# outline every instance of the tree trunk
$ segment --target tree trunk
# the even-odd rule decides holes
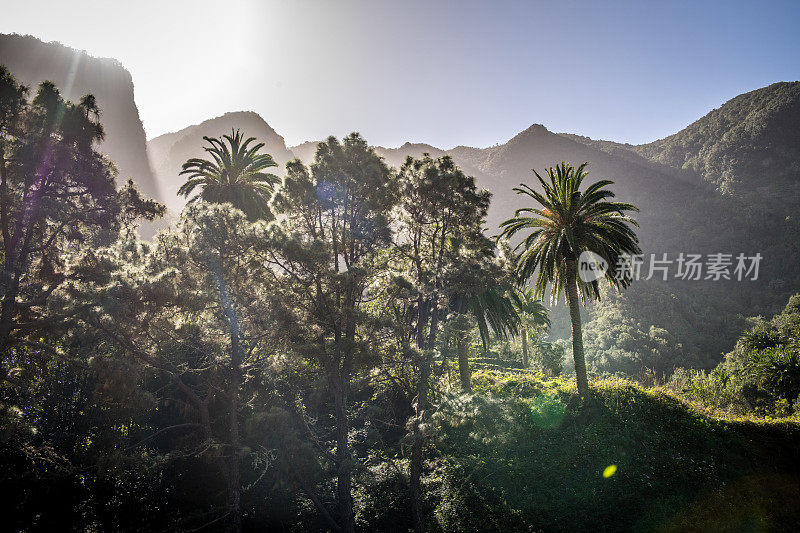
[[[229,469],[229,504],[231,513],[230,524],[230,530],[237,533],[241,531],[241,494],[240,471],[240,437],[238,423],[238,396],[241,383],[241,360],[238,333],[238,327],[231,327],[231,378],[229,391],[230,403],[229,423],[230,427],[230,449],[228,457]]]
[[[527,336],[527,328],[523,327],[521,329],[522,355],[522,360],[523,368],[528,369],[529,367],[528,339]]]
[[[413,431],[410,466],[410,488],[412,504],[412,516],[415,533],[422,533],[426,531],[425,513],[421,485],[421,477],[424,460],[424,443],[425,439],[421,426],[427,416],[428,406],[429,384],[431,372],[432,356],[432,350],[435,345],[439,319],[438,310],[435,303],[429,304],[420,299],[419,306],[417,337],[417,346],[421,353],[419,379],[417,386],[417,398],[416,413]],[[428,314],[425,310],[430,310],[430,326],[427,342],[424,333],[424,325],[427,321]]]
[[[2,231],[4,240],[3,263],[0,284],[3,290],[2,301],[0,308],[0,354],[4,354],[11,342],[10,336],[14,326],[14,316],[16,309],[16,299],[19,294],[21,275],[26,267],[30,250],[30,243],[34,230],[37,226],[41,199],[45,196],[48,186],[48,180],[45,172],[38,172],[36,176],[36,185],[27,189],[23,195],[20,209],[15,221],[13,234],[9,234],[8,221],[4,216]],[[9,208],[5,204],[4,209]]]
[[[0,148],[0,228],[3,240],[3,258],[2,271],[0,271],[0,299],[2,303],[0,307],[0,354],[5,355],[8,344],[12,325],[13,311],[13,306],[16,296],[13,284],[14,275],[13,270],[13,256],[11,248],[11,242],[9,222],[9,213],[8,190],[5,170],[6,162],[3,152]]]
[[[466,339],[460,336],[457,341],[458,359],[460,378],[462,391],[468,393],[472,391],[471,386],[471,373],[468,360],[468,344]]]
[[[227,458],[228,466],[228,486],[230,515],[229,526],[229,530],[237,533],[241,531],[241,494],[240,471],[240,442],[237,411],[238,411],[238,396],[239,382],[237,378],[232,378],[231,383],[231,390],[229,422],[230,426],[230,450]]]
[[[441,353],[442,359],[438,370],[437,377],[443,376],[446,370],[447,370],[449,350],[451,349],[451,340],[448,335],[443,341],[444,345]]]
[[[319,498],[313,488],[299,472],[292,466],[290,461],[288,465],[290,471],[294,476],[320,513],[330,525],[333,530],[340,533],[341,529],[337,522],[332,517],[323,503]]]
[[[355,529],[352,493],[352,459],[348,443],[349,427],[347,412],[346,384],[341,375],[331,376],[333,383],[336,423],[336,432],[337,444],[336,451],[337,471],[337,499],[339,523],[342,531],[346,533],[353,533]]]
[[[354,533],[355,529],[354,506],[352,494],[352,472],[355,465],[349,445],[349,419],[347,406],[352,369],[353,347],[356,343],[355,302],[356,287],[350,284],[344,304],[345,311],[344,346],[337,347],[336,351],[341,354],[341,365],[337,364],[335,368],[336,373],[337,385],[334,390],[337,442],[336,456],[337,464],[337,493],[339,521],[342,531],[346,533]]]
[[[0,290],[2,290],[2,299],[0,302],[0,354],[5,356],[6,350],[11,343],[11,333],[14,323],[14,315],[16,299],[19,285],[15,278],[14,273],[5,270],[0,273],[3,279],[0,279]]]
[[[219,264],[215,262],[211,265],[216,279],[221,305],[228,321],[230,344],[230,379],[227,393],[229,402],[229,449],[226,455],[226,459],[228,470],[228,503],[229,509],[228,530],[237,533],[241,531],[241,492],[240,469],[240,435],[238,423],[238,397],[242,380],[241,363],[241,348],[240,329],[237,317],[229,296],[226,283]]]
[[[589,391],[582,337],[582,331],[580,311],[580,305],[577,286],[577,265],[575,259],[567,259],[566,264],[567,278],[566,289],[572,327],[572,334],[574,363],[578,393],[584,399],[588,398]]]
[[[413,432],[410,466],[410,483],[412,506],[412,516],[415,533],[422,533],[426,532],[425,516],[421,486],[421,477],[423,464],[424,438],[420,426],[428,407],[428,384],[430,377],[430,354],[429,350],[423,350],[421,355],[420,372],[418,386],[416,417]]]

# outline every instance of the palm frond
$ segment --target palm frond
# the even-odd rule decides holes
[[[535,201],[535,205],[516,210],[514,216],[501,224],[501,238],[512,238],[521,232],[528,232],[515,248],[518,277],[521,283],[533,278],[532,290],[534,298],[541,299],[549,286],[554,304],[566,287],[566,260],[577,260],[583,251],[593,251],[610,264],[604,278],[617,289],[628,286],[631,280],[618,276],[615,267],[621,256],[641,253],[636,235],[632,228],[639,225],[626,213],[639,211],[630,203],[612,201],[616,196],[608,187],[614,183],[609,180],[600,180],[580,191],[587,173],[585,162],[576,168],[564,162],[546,170],[546,178],[532,170],[543,192],[539,192],[526,183],[514,188],[515,192],[527,196]],[[578,280],[579,291],[583,299],[600,298],[598,281],[585,282]]]
[[[230,134],[223,135],[219,138],[203,137],[208,146],[203,147],[209,159],[191,158],[182,165],[181,176],[187,176],[187,181],[178,189],[178,194],[188,198],[200,187],[201,191],[190,199],[218,203],[230,203],[235,207],[242,210],[251,220],[272,218],[269,203],[276,185],[280,183],[279,177],[264,170],[278,166],[270,154],[259,153],[266,143],[256,141],[255,137],[244,138],[240,130],[231,130]]]

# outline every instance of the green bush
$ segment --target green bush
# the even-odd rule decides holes
[[[760,320],[740,337],[734,350],[726,356],[724,361],[711,371],[688,371],[681,369],[673,374],[668,386],[692,399],[713,407],[741,414],[784,417],[794,415],[794,408],[800,395],[800,294],[792,297],[783,312],[769,321]]]

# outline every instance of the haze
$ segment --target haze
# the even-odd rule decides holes
[[[234,110],[254,110],[285,136],[288,145],[358,130],[373,144],[396,146],[406,141],[427,142],[447,149],[456,145],[487,146],[504,141],[532,123],[544,123],[549,129],[632,143],[648,142],[675,132],[737,94],[779,81],[800,79],[800,38],[796,29],[800,8],[797,3],[677,2],[655,4],[596,2],[435,2],[263,2],[232,0],[225,2],[49,2],[3,3],[0,32],[30,34],[47,41],[55,40],[98,56],[115,57],[132,72],[138,106],[149,138]]]

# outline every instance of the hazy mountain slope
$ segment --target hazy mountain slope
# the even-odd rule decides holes
[[[686,168],[676,168],[647,158],[636,151],[636,146],[612,141],[592,139],[588,137],[567,133],[558,133],[563,137],[606,153],[617,158],[622,159],[640,166],[644,166],[652,169],[660,173],[668,175],[681,180],[693,183],[701,183],[702,179],[693,170]]]
[[[185,200],[177,195],[178,188],[185,180],[179,175],[182,164],[192,157],[203,157],[205,153],[203,149],[205,145],[204,136],[218,137],[224,134],[230,134],[232,129],[239,129],[248,137],[255,137],[260,142],[264,142],[265,146],[262,150],[272,155],[278,165],[272,172],[282,177],[286,162],[293,158],[292,153],[287,149],[283,138],[274,131],[257,113],[249,112],[232,112],[183,129],[179,131],[162,135],[147,142],[147,149],[150,156],[158,183],[163,192],[163,200],[173,213],[178,213],[185,204]]]
[[[134,98],[134,87],[130,73],[115,59],[90,57],[83,51],[76,50],[57,43],[45,43],[31,36],[9,35],[0,34],[0,64],[5,65],[16,78],[30,87],[32,95],[41,81],[48,80],[53,82],[67,99],[76,100],[89,92],[96,97],[102,112],[102,121],[107,137],[100,147],[118,166],[120,183],[132,177],[143,192],[151,197],[162,199],[147,158],[145,134]]]
[[[294,156],[302,161],[307,165],[313,162],[317,146],[320,141],[307,141],[298,145],[290,147],[289,149],[293,154]]]
[[[423,156],[426,152],[433,157],[439,157],[445,153],[443,150],[427,144],[421,143],[413,143],[408,142],[397,148],[387,148],[379,146],[375,147],[376,153],[383,157],[389,165],[399,168],[405,161],[408,156],[419,158]]]
[[[738,216],[741,205],[734,199],[722,199],[710,184],[688,178],[671,167],[654,163],[632,151],[614,148],[614,143],[551,133],[542,125],[534,124],[504,144],[487,148],[458,147],[445,151],[429,145],[407,143],[397,148],[375,147],[376,152],[397,168],[409,154],[416,157],[427,151],[435,156],[447,154],[467,173],[475,176],[478,184],[493,193],[488,222],[490,233],[496,233],[500,222],[513,215],[514,210],[527,205],[528,199],[513,192],[512,188],[523,182],[538,186],[531,169],[543,170],[562,161],[578,164],[588,161],[589,182],[604,179],[612,180],[619,199],[634,203],[642,210],[636,217],[640,224],[639,234],[646,252],[677,252],[689,245],[697,249],[720,247],[740,248],[745,245],[754,246],[753,239],[743,241],[742,236],[748,234],[754,222]],[[291,149],[295,154],[307,163],[311,162],[316,143],[308,142]],[[710,230],[714,224],[723,224],[729,230],[723,233]]]
[[[531,168],[542,174],[544,169],[562,161],[578,164],[588,162],[589,182],[607,178],[615,182],[614,188],[620,200],[632,202],[642,210],[636,217],[641,226],[640,231],[644,249],[648,251],[675,251],[685,240],[685,232],[707,225],[710,215],[725,216],[715,204],[713,191],[699,185],[677,180],[646,165],[613,156],[607,153],[549,132],[543,125],[533,125],[504,144],[482,152],[483,161],[478,161],[473,151],[473,159],[463,166],[467,168],[474,165],[480,184],[493,192],[493,204],[490,214],[490,222],[493,226],[512,215],[514,210],[527,204],[529,200],[514,193],[512,188],[523,182],[539,187]],[[697,245],[705,247],[711,243],[697,234]],[[454,151],[453,158],[460,163],[460,154]],[[712,239],[719,243],[718,235]]]
[[[748,189],[763,186],[777,179],[797,182],[800,178],[800,134],[800,82],[782,82],[737,96],[676,134],[651,143],[635,147],[635,151],[650,159],[675,167],[691,168],[706,180],[720,187],[741,187]]]
[[[640,225],[638,232],[645,255],[668,253],[673,261],[678,253],[761,253],[763,257],[759,282],[694,282],[671,279],[667,281],[639,281],[628,290],[619,304],[621,313],[635,323],[645,338],[651,325],[668,331],[674,341],[669,358],[705,366],[719,359],[721,351],[731,348],[741,324],[737,315],[771,314],[800,284],[800,248],[796,237],[800,232],[797,223],[759,205],[748,205],[744,199],[720,195],[711,184],[701,180],[690,181],[687,176],[633,156],[621,157],[548,131],[542,126],[534,125],[501,146],[480,152],[469,151],[481,185],[494,192],[489,222],[497,224],[529,201],[512,193],[511,188],[521,181],[534,183],[531,167],[539,171],[560,161],[589,162],[589,183],[601,179],[613,180],[618,199],[634,203],[641,211],[634,216]],[[623,345],[624,338],[612,340]],[[480,163],[479,153],[485,158]]]
[[[425,153],[429,153],[432,157],[437,157],[444,154],[445,151],[436,147],[422,143],[413,143],[408,142],[397,148],[389,148],[378,146],[373,147],[376,153],[382,157],[391,166],[398,168],[404,163],[407,156],[420,157]],[[290,147],[291,152],[299,159],[308,165],[313,162],[317,146],[320,141],[307,141],[296,146]]]

